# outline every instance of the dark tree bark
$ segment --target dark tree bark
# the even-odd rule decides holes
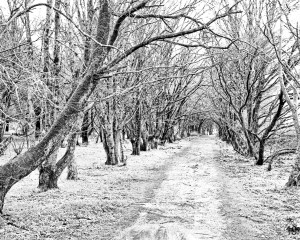
[[[141,139],[132,138],[130,141],[131,141],[132,147],[132,155],[140,155],[140,147]]]
[[[282,112],[283,107],[285,103],[283,96],[283,92],[281,91],[278,98],[279,98],[279,102],[278,107],[276,113],[273,117],[272,121],[271,122],[264,132],[263,136],[262,137],[259,142],[258,158],[256,162],[256,165],[263,165],[264,161],[264,152],[266,140],[268,139],[269,135],[273,129],[280,116]]]
[[[200,135],[201,133],[201,129],[205,120],[200,120],[200,121],[197,128],[197,131]]]
[[[90,137],[95,130],[94,122],[95,118],[95,114],[93,109],[91,109],[90,112],[90,128],[88,133],[88,137],[89,135]]]
[[[35,117],[35,136],[36,140],[37,138],[38,140],[41,135],[42,125],[41,121],[42,123],[42,111],[41,107],[37,107],[34,109]]]
[[[131,138],[132,148],[132,155],[140,155],[141,145],[141,104],[139,99],[137,99],[137,104],[136,102],[137,109],[135,117],[135,128],[134,137]]]

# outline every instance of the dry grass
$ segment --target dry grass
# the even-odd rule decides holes
[[[292,218],[295,223],[300,227],[300,193],[298,188],[284,188],[286,183],[294,161],[292,156],[283,157],[275,161],[271,171],[267,171],[267,166],[255,166],[253,159],[244,158],[233,152],[231,148],[222,143],[222,151],[220,157],[220,166],[226,174],[229,184],[240,186],[239,192],[233,202],[236,206],[236,215],[240,216],[248,226],[257,229],[260,235],[257,239],[280,239],[284,240],[300,238],[300,233],[289,234],[286,228],[289,224],[289,219]],[[235,209],[230,204],[228,208]]]
[[[291,219],[300,227],[300,194],[297,188],[287,189],[283,186],[287,180],[293,161],[292,157],[288,156],[274,162],[272,171],[266,171],[266,166],[255,166],[252,159],[244,158],[233,152],[231,148],[222,142],[210,137],[197,138],[193,137],[173,144],[169,144],[159,150],[153,150],[149,152],[142,152],[142,156],[131,156],[129,146],[126,152],[129,157],[127,167],[104,166],[105,156],[102,145],[91,144],[87,147],[78,147],[76,151],[76,158],[78,162],[80,181],[67,181],[65,171],[59,182],[60,189],[39,193],[36,188],[38,180],[38,171],[34,172],[14,186],[7,196],[4,212],[6,225],[0,239],[12,240],[33,239],[98,239],[109,240],[120,234],[125,228],[134,229],[139,226],[155,226],[147,224],[171,224],[176,223],[185,229],[189,230],[200,239],[236,240],[240,239],[247,240],[258,239],[279,240],[300,239],[300,234],[290,235],[286,229]],[[1,165],[14,154],[8,151],[0,160]],[[62,156],[64,148],[59,152]],[[155,225],[159,230],[161,225]]]
[[[87,147],[78,147],[75,154],[78,162],[80,181],[67,181],[65,171],[59,181],[59,189],[41,193],[37,192],[38,172],[34,172],[14,186],[7,196],[4,211],[4,217],[7,224],[0,239],[12,240],[31,239],[111,239],[123,229],[131,224],[138,217],[140,205],[148,201],[153,197],[153,189],[158,187],[161,182],[171,156],[178,152],[184,143],[178,143],[166,146],[163,150],[153,150],[149,152],[142,152],[142,156],[130,156],[129,144],[125,154],[129,155],[127,167],[104,166],[105,154],[101,144],[92,144]],[[8,152],[0,160],[1,165],[8,159],[14,156],[13,152]],[[61,148],[60,155],[65,151]]]

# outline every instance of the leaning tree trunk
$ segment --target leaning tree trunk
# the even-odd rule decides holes
[[[68,180],[77,180],[78,178],[78,174],[76,161],[74,156],[78,134],[83,118],[84,113],[80,113],[76,123],[74,124],[74,128],[71,129],[71,133],[68,138],[67,142],[68,142],[66,151],[63,157],[56,163],[54,177],[53,182],[57,183],[56,184],[56,187],[58,187],[57,182],[62,173],[67,166],[68,166],[68,170],[67,177]]]
[[[68,144],[67,149],[64,155],[58,162],[56,165],[56,170],[55,174],[56,182],[62,173],[64,169],[68,166],[68,170],[67,177],[68,180],[77,180],[78,178],[78,174],[76,161],[74,156],[76,145],[77,135],[79,135],[75,132],[71,134],[68,139]]]
[[[70,180],[77,180],[78,178],[78,173],[76,160],[74,154],[75,156],[75,150],[78,137],[78,132],[80,131],[80,127],[82,123],[84,117],[84,113],[80,113],[77,119],[77,121],[71,131],[72,131],[68,138],[68,142],[67,149],[63,157],[57,162],[56,167],[55,176],[56,182],[61,175],[63,171],[67,166],[68,168],[67,179]]]
[[[95,44],[92,59],[88,70],[74,92],[66,105],[48,132],[37,145],[29,149],[23,154],[19,155],[0,167],[0,213],[2,213],[5,197],[10,188],[20,180],[27,176],[39,166],[46,158],[50,156],[60,143],[64,135],[69,131],[68,126],[72,125],[73,122],[86,103],[89,97],[100,81],[99,75],[103,72],[98,70],[99,66],[102,66],[107,54],[108,48]],[[102,44],[106,44],[109,36],[110,20],[110,14],[107,0],[103,0],[103,3],[99,12],[96,40]]]
[[[78,133],[74,132],[69,136],[68,140],[68,144],[67,149],[64,155],[57,163],[55,161],[55,164],[51,170],[50,174],[44,174],[43,184],[43,186],[39,188],[43,191],[50,190],[48,189],[58,188],[58,180],[62,173],[64,169],[68,166],[73,162],[75,162],[74,155],[76,144],[76,140],[77,134]],[[72,173],[72,179],[77,179],[77,168],[76,168],[75,168]],[[69,176],[69,172],[68,175],[67,179],[71,179]],[[76,167],[76,163],[72,166]],[[40,174],[40,177],[43,176],[43,174]]]
[[[256,164],[257,165],[263,165],[264,161],[264,153],[265,143],[268,138],[270,133],[276,124],[282,112],[283,107],[285,103],[283,96],[283,92],[281,90],[280,93],[278,97],[279,98],[279,102],[277,110],[271,122],[267,128],[265,130],[262,137],[259,142],[258,158]]]

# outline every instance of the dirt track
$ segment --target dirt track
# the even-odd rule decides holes
[[[220,149],[214,137],[207,136],[199,138],[192,138],[191,143],[180,152],[174,156],[170,162],[171,166],[166,173],[166,178],[161,184],[160,188],[156,190],[154,198],[149,202],[144,205],[141,215],[136,224],[150,223],[161,224],[170,223],[174,222],[184,226],[198,239],[260,239],[260,232],[247,222],[241,214],[240,207],[245,207],[239,201],[241,190],[237,183],[230,180],[219,166],[218,157],[220,153]]]

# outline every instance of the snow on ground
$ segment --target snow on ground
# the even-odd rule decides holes
[[[67,181],[65,172],[59,182],[60,189],[41,193],[36,192],[38,180],[38,172],[34,172],[14,186],[7,196],[4,212],[4,217],[9,224],[5,228],[0,239],[14,240],[19,239],[113,239],[125,229],[129,227],[146,224],[176,224],[186,230],[198,239],[234,240],[267,239],[300,239],[300,234],[289,235],[286,229],[288,218],[292,218],[296,223],[300,217],[300,195],[298,189],[287,189],[283,187],[287,179],[293,161],[290,157],[280,161],[276,161],[272,171],[266,171],[266,166],[259,167],[253,165],[252,159],[246,159],[233,152],[231,148],[224,143],[211,136],[201,136],[186,139],[149,152],[142,152],[140,156],[131,156],[129,146],[126,152],[128,156],[128,167],[104,166],[105,155],[101,144],[91,144],[87,147],[77,147],[76,152],[76,158],[78,162],[80,181]],[[10,153],[6,153],[6,157],[0,159],[0,164],[4,163]]]

